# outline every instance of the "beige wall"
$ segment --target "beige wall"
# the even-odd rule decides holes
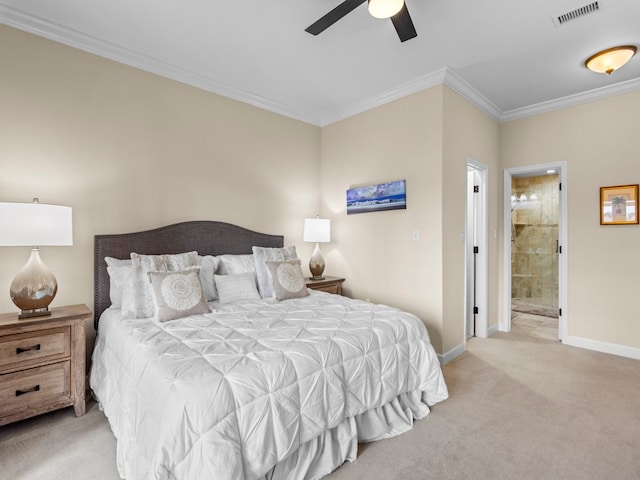
[[[487,325],[494,326],[499,322],[498,313],[498,250],[499,242],[495,235],[498,228],[499,194],[501,190],[501,175],[498,152],[499,141],[498,137],[499,129],[498,123],[449,88],[444,88],[443,173],[442,209],[443,263],[444,306],[443,317],[443,353],[447,353],[465,342],[465,300],[464,296],[465,282],[465,244],[460,238],[465,229],[465,214],[467,187],[466,165],[469,157],[481,162],[487,166],[488,206],[488,268],[489,272]]]
[[[354,296],[397,306],[420,316],[427,324],[434,345],[439,352],[445,353],[464,343],[464,243],[459,239],[465,225],[466,163],[468,155],[487,164],[490,172],[490,230],[495,229],[497,221],[498,163],[498,124],[447,87],[439,85],[323,128],[322,137],[322,213],[332,218],[335,232],[335,250],[329,253],[328,270],[346,276],[349,293]],[[345,192],[348,188],[399,179],[407,179],[407,210],[346,215]],[[491,323],[497,323],[497,242],[492,239],[490,258]],[[420,232],[420,242],[412,242],[413,230]]]
[[[346,276],[346,293],[403,308],[424,318],[436,349],[442,354],[462,344],[464,333],[464,251],[459,232],[464,229],[465,161],[468,156],[489,165],[489,325],[497,324],[501,300],[501,244],[493,235],[500,230],[502,168],[563,161],[568,163],[569,256],[568,333],[572,336],[640,348],[640,326],[635,317],[639,226],[600,226],[598,220],[598,187],[639,182],[637,114],[640,109],[640,92],[499,125],[446,86],[439,85],[321,129],[165,79],[0,25],[0,172],[0,201],[28,201],[36,195],[44,202],[71,205],[74,209],[74,247],[42,247],[42,256],[59,278],[60,290],[53,306],[81,302],[93,307],[93,234],[138,230],[190,219],[216,219],[271,233],[283,233],[287,244],[296,244],[303,260],[309,257],[313,246],[301,242],[302,219],[318,213],[333,220],[332,243],[323,245],[328,274]],[[398,179],[407,179],[407,210],[346,216],[345,193],[347,188]],[[0,252],[0,311],[15,310],[8,297],[9,282],[26,261],[29,249],[3,247]],[[411,241],[415,229],[420,233],[420,242]]]
[[[327,272],[346,276],[345,288],[350,295],[403,308],[422,317],[429,328],[434,346],[440,352],[442,344],[442,211],[439,207],[442,200],[442,116],[443,86],[428,89],[323,128],[322,134],[321,165],[322,214],[332,219],[332,250],[327,249]],[[401,179],[407,180],[407,209],[351,215],[346,215],[346,189]],[[412,242],[413,230],[419,230],[420,242]]]
[[[637,303],[640,283],[638,269],[640,262],[640,226],[600,226],[599,221],[599,187],[604,186],[640,183],[640,138],[638,131],[640,112],[640,92],[628,94],[501,124],[500,129],[500,158],[504,168],[524,166],[563,161],[567,163],[567,185],[568,243],[565,248],[568,259],[568,304],[566,308],[568,336],[640,349],[640,326]]]
[[[0,106],[0,201],[29,201],[36,195],[42,202],[73,206],[74,223],[74,247],[42,247],[42,258],[57,276],[60,291],[51,306],[82,302],[93,308],[93,234],[133,231],[191,219],[212,219],[230,222],[258,231],[285,235],[285,243],[298,245],[302,258],[309,256],[312,246],[302,243],[303,218],[315,215],[319,208],[319,169],[320,132],[319,128],[193,88],[0,25]],[[15,311],[8,294],[10,281],[28,259],[29,249],[4,247],[0,249],[0,311]]]

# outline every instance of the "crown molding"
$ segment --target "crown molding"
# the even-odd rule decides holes
[[[587,103],[611,97],[634,92],[640,90],[640,78],[638,78],[608,86],[602,87],[552,100],[517,109],[510,110],[505,112],[501,115],[500,122],[504,122],[523,118],[569,107]]]
[[[492,118],[499,122],[509,121],[636,91],[640,90],[640,79],[634,79],[616,84],[508,111],[502,111],[488,99],[451,69],[446,67],[404,83],[398,86],[349,105],[336,111],[319,114],[302,111],[298,108],[274,101],[219,81],[176,66],[163,61],[96,38],[25,13],[10,7],[0,5],[0,22],[14,28],[151,73],[275,113],[307,123],[321,127],[355,115],[425,89],[441,84],[447,85]]]
[[[278,102],[273,101],[219,81],[173,65],[160,60],[96,38],[5,6],[0,5],[0,22],[11,27],[84,51],[145,71],[257,107],[275,113],[315,125],[320,125],[320,117],[300,110]]]
[[[338,112],[332,116],[323,117],[320,127],[349,117],[422,90],[440,84],[445,84],[499,123],[527,117],[624,94],[640,91],[640,78],[634,79],[608,86],[602,87],[525,107],[504,112],[478,91],[464,80],[450,68],[444,68],[431,74],[425,75],[402,85],[366,99]]]
[[[499,108],[473,87],[464,80],[451,69],[446,69],[446,73],[444,83],[495,120],[499,122],[503,113]]]
[[[323,117],[320,126],[325,126],[369,110],[420,91],[443,83],[448,69],[444,68],[439,70],[404,83],[398,86],[367,98],[359,102],[353,103],[345,108]]]
[[[497,107],[479,92],[465,81],[450,68],[443,68],[432,73],[422,76],[357,103],[353,104],[331,116],[324,117],[321,127],[363,112],[420,91],[441,84],[445,84],[465,98],[495,120],[499,121],[502,113]]]

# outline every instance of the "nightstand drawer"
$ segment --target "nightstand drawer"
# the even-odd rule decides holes
[[[92,315],[86,304],[51,308],[49,315],[20,319],[17,312],[0,314],[0,426],[72,405],[78,417],[86,413],[85,390],[86,323]]]
[[[339,277],[335,277],[327,276],[323,278],[315,280],[312,278],[307,278],[305,281],[307,288],[332,294],[342,295],[342,284],[346,279]]]
[[[44,362],[67,358],[70,356],[70,327],[59,327],[50,329],[5,336],[0,338],[0,372],[10,370],[14,368],[24,368],[37,363],[40,364]]]
[[[14,373],[2,375],[0,385],[0,417],[5,415],[39,406],[41,404],[53,404],[58,401],[68,401],[70,397],[70,360],[54,364]]]
[[[333,294],[341,295],[341,285],[339,284],[335,284],[333,285],[321,286],[317,287],[313,287],[313,289]]]

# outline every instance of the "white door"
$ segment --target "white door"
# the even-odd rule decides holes
[[[466,203],[465,248],[466,269],[465,274],[465,333],[466,339],[475,336],[488,337],[488,261],[487,220],[487,166],[471,158],[467,158],[467,188]]]
[[[471,167],[468,167],[467,174],[467,201],[466,210],[467,210],[465,243],[466,259],[466,339],[476,335],[476,316],[478,312],[477,302],[476,304],[477,290],[476,286],[477,278],[477,202],[477,198],[480,186],[478,172]]]

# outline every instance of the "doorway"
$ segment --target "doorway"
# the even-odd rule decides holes
[[[566,168],[564,164],[556,164],[505,170],[505,223],[504,227],[505,302],[503,320],[500,326],[502,331],[511,331],[513,323],[525,329],[535,336],[560,340],[564,339],[566,311],[564,298],[566,273],[566,253],[562,250],[566,242],[565,216],[566,208],[566,183],[564,179]]]
[[[466,222],[464,235],[465,249],[465,339],[475,336],[486,338],[488,334],[488,244],[487,185],[487,176],[488,170],[486,165],[468,156],[467,164]]]

